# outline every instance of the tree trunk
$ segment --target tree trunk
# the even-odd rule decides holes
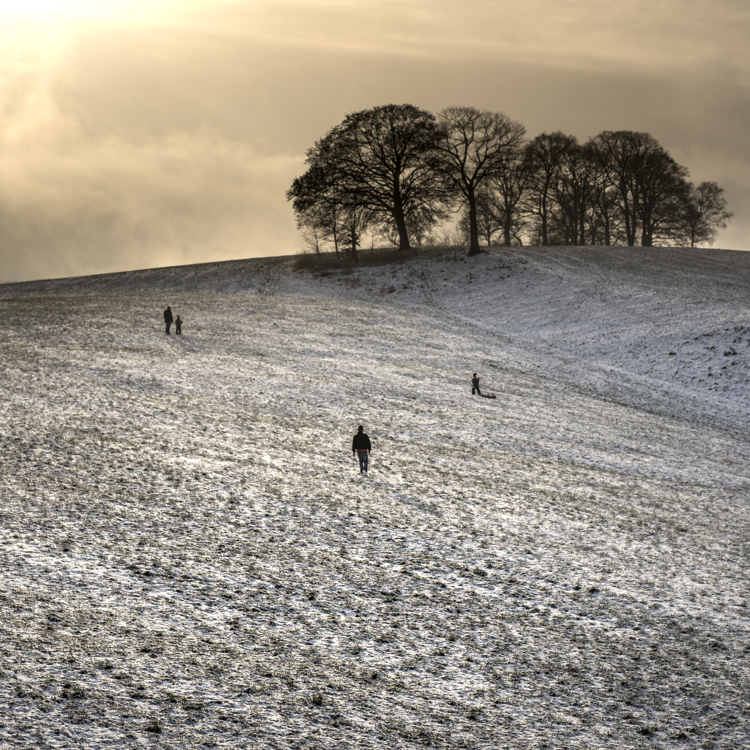
[[[399,251],[408,252],[411,248],[400,194],[398,190],[398,185],[394,190],[393,215],[399,236]]]
[[[477,211],[475,195],[473,190],[469,190],[467,195],[469,207],[469,217],[470,245],[468,255],[472,256],[480,253],[479,238],[477,218]]]
[[[503,234],[504,245],[508,248],[511,244],[511,237],[512,221],[512,217],[510,213],[506,211],[506,214],[504,219]]]
[[[412,249],[408,237],[408,233],[404,219],[401,216],[400,221],[397,217],[396,222],[399,235],[399,251],[407,252]]]
[[[353,221],[350,230],[351,252],[353,262],[356,266],[358,263],[358,257],[357,250],[358,240],[355,223]]]
[[[631,247],[635,246],[636,224],[634,213],[631,215],[630,205],[628,199],[628,195],[627,188],[620,185],[620,192],[622,199],[623,214],[625,222],[625,228],[627,245]]]
[[[626,233],[626,237],[627,245],[631,247],[635,246],[635,236],[636,228],[630,214],[626,210],[625,215]]]
[[[513,215],[512,207],[507,195],[504,197],[503,236],[503,242],[506,247],[510,247],[511,243],[511,238]]]
[[[642,213],[641,222],[641,247],[652,247],[653,245],[654,225],[653,214],[647,207],[644,207],[641,212]]]

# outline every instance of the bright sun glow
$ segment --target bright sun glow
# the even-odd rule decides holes
[[[152,0],[76,0],[0,0],[0,23],[16,20],[20,22],[47,23],[57,25],[124,22],[157,21],[185,7],[198,4],[190,1],[164,0],[157,2]]]
[[[29,18],[55,20],[72,19],[80,17],[93,8],[97,8],[99,4],[78,0],[0,0],[0,15],[21,18]],[[102,3],[105,7],[108,3]]]

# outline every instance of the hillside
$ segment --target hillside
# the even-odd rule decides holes
[[[0,497],[0,650],[0,741],[15,747],[217,747],[320,748],[741,747],[750,743],[743,716],[748,715],[748,563],[750,467],[749,346],[750,255],[725,251],[603,248],[513,248],[470,259],[448,252],[423,254],[407,262],[340,270],[294,271],[294,259],[243,261],[0,286]],[[360,478],[348,447],[357,424],[364,424],[374,443],[370,477]],[[167,303],[186,321],[182,338],[165,336],[160,314]],[[496,401],[471,397],[469,379],[475,370]]]

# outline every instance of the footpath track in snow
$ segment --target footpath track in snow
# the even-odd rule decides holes
[[[466,261],[446,256],[317,277],[253,261],[0,287],[0,652],[0,742],[12,747],[525,748],[743,747],[749,744],[748,571],[750,468],[746,373],[746,347],[747,297],[724,294],[744,277],[691,260],[680,275],[682,305],[707,314],[679,315],[670,286],[630,266],[621,287],[610,273],[618,264],[568,249],[543,258],[520,250]],[[370,479],[360,479],[348,446],[359,422],[375,444]],[[184,337],[165,337],[159,315],[167,303],[185,319]],[[477,369],[497,400],[471,398],[469,377]],[[714,349],[680,350],[676,343],[712,332]],[[573,265],[576,272],[553,283],[554,270]]]

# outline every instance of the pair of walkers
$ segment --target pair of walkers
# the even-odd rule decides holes
[[[177,335],[181,335],[182,321],[179,314],[177,316],[175,320],[172,315],[171,306],[168,306],[164,312],[164,317],[166,333],[169,336],[172,323],[174,322]]]

